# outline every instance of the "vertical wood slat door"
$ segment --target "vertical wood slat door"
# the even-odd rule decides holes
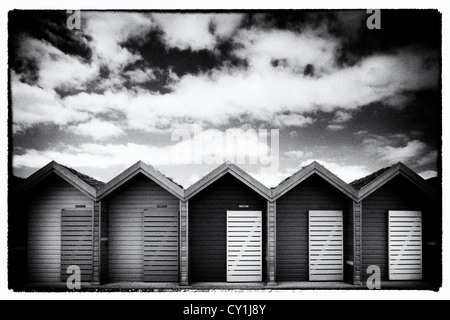
[[[227,282],[258,282],[262,281],[262,211],[227,211]]]
[[[309,211],[309,277],[310,281],[344,281],[343,262],[343,211]]]
[[[389,280],[422,280],[422,213],[419,211],[389,211]]]
[[[179,268],[178,259],[179,261],[178,244],[179,240],[178,235],[178,209],[174,208],[150,208],[145,210],[143,214],[144,224],[144,255],[143,278],[144,282],[178,282],[179,278],[178,273]]]
[[[63,210],[61,212],[61,281],[66,282],[68,278],[73,273],[67,274],[67,268],[70,266],[76,266],[80,268],[82,282],[91,282],[93,275],[93,245],[92,214],[91,210]]]

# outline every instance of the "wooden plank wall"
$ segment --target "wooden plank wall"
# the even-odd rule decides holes
[[[81,272],[81,282],[92,282],[93,278],[93,241],[92,234],[93,230],[92,217],[92,210],[67,209],[63,209],[61,215],[61,281],[65,283],[72,273],[67,273],[68,268],[71,266],[79,267]]]
[[[179,260],[179,208],[177,206],[166,208],[149,208],[144,210],[144,271],[143,280],[146,282],[178,282]]]
[[[99,283],[99,265],[100,259],[99,261],[100,251],[99,238],[100,232],[99,227],[100,229],[100,203],[96,201],[95,203],[94,201],[94,222],[93,227],[94,225],[93,242],[93,281],[95,283]]]
[[[349,199],[317,175],[313,175],[302,183],[294,188],[277,200],[277,207],[276,220],[277,230],[276,234],[277,238],[276,245],[277,258],[276,262],[277,268],[277,282],[286,281],[309,281],[308,221],[308,214],[309,210],[334,210],[345,211],[348,206]]]
[[[226,282],[227,269],[226,252],[226,222],[228,210],[253,211],[263,211],[263,253],[266,249],[266,241],[267,237],[266,224],[267,204],[266,200],[231,175],[227,174],[210,186],[189,200],[189,222],[190,282]],[[240,205],[249,206],[241,209]],[[263,274],[265,274],[265,266],[263,266]]]
[[[101,234],[100,249],[101,254],[100,256],[101,260],[100,261],[100,283],[106,283],[108,280],[108,203],[105,201],[101,201],[100,211],[101,217],[101,225],[100,236]]]
[[[381,281],[389,281],[388,250],[388,210],[422,211],[423,218],[424,260],[424,280],[429,276],[433,276],[433,272],[427,272],[427,268],[433,270],[433,264],[438,266],[440,263],[435,256],[425,260],[427,253],[431,247],[427,247],[426,243],[430,242],[435,243],[439,246],[441,236],[438,226],[433,226],[432,220],[438,221],[439,216],[431,200],[426,198],[424,194],[415,187],[409,183],[402,177],[396,177],[371,195],[362,201],[362,268],[363,280],[366,281],[370,275],[366,272],[369,266],[375,265],[381,268]]]
[[[346,210],[344,213],[344,273],[345,279],[348,281],[353,282],[354,276],[354,255],[353,257],[354,251],[354,230],[353,232],[354,227],[353,208],[353,201],[349,201],[347,205]]]
[[[108,269],[110,282],[138,282],[143,281],[143,213],[145,209],[158,205],[179,206],[179,200],[167,191],[143,175],[139,175],[130,182],[113,196],[109,201],[108,207],[109,211],[109,228]]]
[[[30,199],[28,209],[28,239],[27,268],[28,282],[33,283],[52,284],[61,282],[61,209],[67,209],[74,208],[78,205],[85,205],[87,210],[92,210],[93,205],[93,201],[62,179],[55,175],[47,179],[46,184],[39,187]]]
[[[184,286],[189,285],[189,261],[188,238],[188,233],[189,226],[188,228],[189,223],[188,218],[188,208],[189,202],[185,201],[180,201],[180,284]]]
[[[267,254],[266,260],[267,262],[267,277],[269,285],[274,285],[276,282],[276,222],[276,202],[268,202],[268,221]]]

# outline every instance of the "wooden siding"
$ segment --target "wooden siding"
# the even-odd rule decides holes
[[[231,210],[242,211],[263,211],[263,252],[265,252],[266,226],[266,220],[267,203],[264,199],[231,175],[227,174],[207,188],[192,198],[189,202],[189,240],[190,282],[225,282],[227,278],[226,243],[226,227],[227,211]],[[265,272],[265,267],[263,267],[263,275]]]
[[[99,283],[99,275],[100,251],[99,239],[100,233],[100,203],[96,201],[95,203],[94,201],[94,217],[93,228],[94,232],[93,239],[93,282],[95,283]]]
[[[75,266],[80,268],[82,282],[92,282],[93,278],[93,241],[92,234],[93,230],[92,217],[92,210],[69,209],[63,209],[61,215],[61,281],[65,283],[72,273],[67,273],[68,268],[71,266]]]
[[[100,207],[101,223],[100,236],[101,234],[100,245],[100,283],[106,283],[108,280],[108,203],[105,201],[101,201]]]
[[[270,285],[274,285],[276,282],[276,202],[267,202],[268,210],[267,217],[268,223],[267,227],[268,231],[267,242],[267,252],[266,256],[267,268],[267,280]]]
[[[345,211],[349,204],[349,199],[330,185],[317,175],[313,175],[277,200],[277,207],[276,220],[277,232],[276,249],[277,257],[276,261],[277,271],[277,282],[288,281],[309,281],[308,220],[308,212],[311,210],[334,210]]]
[[[178,222],[179,206],[166,208],[149,208],[144,210],[144,262],[143,279],[147,282],[178,282],[179,266],[179,224]]]
[[[353,283],[354,279],[354,268],[355,264],[354,253],[354,229],[353,206],[353,201],[350,201],[348,204],[344,213],[344,222],[345,220],[344,229],[344,278],[348,281]]]
[[[180,284],[184,286],[189,285],[189,266],[188,237],[189,222],[188,219],[188,206],[189,202],[180,201]]]
[[[343,234],[343,211],[309,211],[309,281],[344,281],[344,272],[343,249],[344,245]]]
[[[179,200],[167,191],[152,181],[142,175],[138,175],[126,185],[115,193],[115,195],[110,199],[108,207],[109,211],[109,219],[108,224],[109,228],[108,259],[109,282],[138,282],[143,281],[143,241],[144,237],[143,230],[143,214],[145,209],[158,205],[179,206]]]
[[[436,247],[440,247],[441,239],[440,224],[441,218],[436,204],[417,188],[410,183],[403,177],[396,177],[362,201],[362,272],[364,281],[368,280],[367,268],[373,264],[381,268],[381,281],[389,281],[388,250],[388,210],[422,211],[423,223],[424,265],[424,279],[429,279],[439,274],[440,258],[436,253],[431,253]],[[427,247],[427,243],[434,243],[435,245]]]
[[[54,175],[46,180],[36,191],[30,199],[28,210],[28,245],[27,266],[28,282],[33,283],[38,283],[49,284],[61,282],[61,211],[64,209],[73,209],[79,205],[86,206],[86,210],[92,210],[93,201],[62,179]]]
[[[262,212],[258,211],[227,211],[227,282],[258,282],[262,281]]]

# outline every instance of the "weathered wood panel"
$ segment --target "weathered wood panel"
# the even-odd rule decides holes
[[[150,208],[144,210],[144,281],[149,282],[179,282],[178,274],[179,266],[179,222],[178,224],[179,216],[178,207],[173,208]]]
[[[267,204],[266,200],[231,175],[227,174],[207,188],[189,200],[189,240],[190,282],[225,282],[227,278],[227,250],[226,231],[227,211],[231,210],[242,211],[259,211],[263,212],[263,252],[265,252],[266,226],[266,218]],[[263,274],[265,274],[265,267],[263,264]]]
[[[61,223],[61,213],[63,209],[74,209],[78,206],[85,206],[87,210],[92,212],[93,201],[67,182],[55,175],[47,179],[30,198],[28,208],[28,234],[27,267],[28,281],[31,283],[40,283],[49,284],[61,282],[61,234],[62,230]],[[73,235],[76,239],[80,230],[73,228],[64,228],[67,232],[66,236]],[[92,226],[90,231],[84,230],[87,237],[90,237],[92,247]],[[72,233],[69,231],[76,231]],[[92,254],[90,258],[92,261]]]
[[[302,183],[294,188],[277,200],[277,208],[276,219],[277,233],[276,231],[277,241],[276,246],[277,258],[276,262],[277,268],[277,282],[288,281],[309,281],[309,260],[308,237],[308,212],[311,210],[332,210],[345,211],[349,204],[349,199],[317,175],[313,175]]]
[[[381,188],[362,201],[362,220],[363,224],[362,237],[362,254],[363,278],[365,282],[370,275],[366,274],[369,266],[374,265],[380,267],[381,271],[381,281],[389,281],[389,228],[388,223],[389,219],[388,210],[411,211],[422,211],[423,241],[423,275],[424,279],[439,278],[440,266],[441,263],[439,254],[432,254],[433,247],[440,247],[441,241],[441,229],[440,224],[441,218],[437,208],[437,201],[427,197],[417,188],[410,183],[403,177],[396,177]],[[426,245],[431,243],[435,246]]]
[[[108,225],[109,229],[108,256],[108,273],[110,282],[140,282],[144,280],[144,210],[158,205],[166,205],[172,207],[179,207],[179,200],[167,191],[143,175],[139,175],[115,193],[109,201],[108,208],[109,212]]]
[[[65,283],[71,274],[66,273],[70,266],[76,266],[80,268],[82,282],[92,282],[93,278],[93,238],[92,233],[93,229],[92,220],[92,210],[85,210],[63,209],[61,213],[61,225],[62,229],[61,238],[61,281]],[[71,230],[76,229],[76,231]]]
[[[309,211],[309,281],[344,281],[343,260],[343,215],[342,211]]]

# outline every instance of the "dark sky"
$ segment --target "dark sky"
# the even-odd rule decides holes
[[[12,11],[9,15],[9,56],[13,143],[13,168],[16,175],[26,177],[53,159],[106,182],[139,159],[153,165],[187,187],[229,157],[246,156],[257,159],[256,163],[238,163],[268,186],[272,186],[313,160],[319,161],[347,182],[401,161],[426,178],[437,175],[441,132],[441,14],[433,10],[381,10],[381,30],[369,30],[365,24],[370,15],[363,11],[294,11],[190,12],[174,13],[81,11],[81,30],[70,30],[66,24],[68,14],[64,11]],[[224,137],[230,129],[240,129],[248,134],[231,143]],[[265,131],[279,130],[279,140],[274,137],[267,142],[262,138]],[[190,132],[193,140],[180,141],[179,136]],[[193,135],[196,127],[202,127],[203,137]]]

